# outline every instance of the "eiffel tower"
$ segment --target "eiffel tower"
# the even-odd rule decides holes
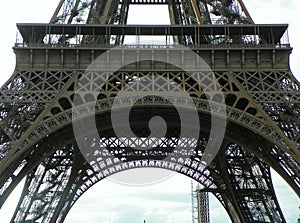
[[[25,178],[25,185],[11,222],[63,222],[69,211],[82,194],[99,181],[116,173],[134,168],[147,167],[165,168],[185,175],[199,182],[221,202],[233,223],[248,222],[286,222],[275,194],[269,168],[274,169],[300,197],[300,176],[299,83],[290,71],[288,58],[293,48],[287,43],[287,24],[255,24],[242,0],[61,0],[48,24],[16,24],[23,39],[16,43],[14,49],[17,61],[14,73],[2,87],[0,93],[0,207],[19,183]],[[170,25],[126,25],[130,6],[135,4],[144,5],[166,5],[169,11]],[[126,44],[126,37],[155,36],[163,36],[163,44],[145,44],[138,41],[134,44]],[[148,125],[154,116],[163,117],[166,127],[165,134],[161,135],[161,119],[157,119],[152,129]],[[212,70],[188,69],[201,60]],[[196,112],[199,123],[189,119],[192,110]],[[207,152],[208,145],[218,150],[217,155]],[[129,119],[131,133],[122,120]],[[188,55],[196,55],[197,61],[189,61]],[[219,134],[210,134],[214,126]],[[92,119],[95,129],[89,128]],[[94,61],[104,65],[99,67]],[[199,132],[194,133],[199,126]],[[126,115],[130,107],[130,114]]]

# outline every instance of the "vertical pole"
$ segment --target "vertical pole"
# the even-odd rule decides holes
[[[191,201],[192,215],[192,223],[196,223],[195,220],[195,215],[194,200],[194,191],[193,182],[191,179]]]

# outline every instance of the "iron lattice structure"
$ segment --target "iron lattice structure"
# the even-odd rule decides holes
[[[17,24],[23,40],[14,46],[17,60],[15,71],[9,80],[1,87],[0,98],[0,206],[4,203],[19,182],[26,176],[24,189],[11,222],[63,222],[70,209],[82,194],[102,179],[114,173],[128,169],[149,166],[169,169],[187,175],[200,183],[218,199],[227,211],[233,222],[286,222],[275,196],[270,173],[270,166],[279,173],[296,193],[300,196],[299,113],[299,83],[292,74],[289,67],[289,55],[292,49],[285,40],[287,24],[267,25],[254,24],[242,0],[114,0],[110,1],[94,0],[61,0],[49,24]],[[216,106],[211,106],[202,86],[185,72],[166,63],[155,62],[158,54],[167,56],[176,54],[184,63],[187,50],[192,50],[204,59],[211,68],[211,72],[193,72],[200,77],[200,83],[220,83],[227,120],[225,136],[218,154],[208,167],[200,162],[205,147],[209,141],[210,119]],[[108,78],[100,79],[101,75],[95,71],[87,75],[87,82],[104,81],[98,95],[86,94],[79,99],[88,105],[93,100],[100,140],[96,142],[94,136],[88,132],[83,137],[86,153],[80,152],[72,127],[72,119],[85,120],[86,110],[80,110],[75,115],[73,110],[76,85],[87,67],[99,56],[116,45],[124,46],[106,55],[106,64],[117,60],[125,63],[126,57],[150,55],[153,60],[128,65],[117,71],[105,70]],[[114,99],[126,84],[134,83],[132,89],[139,94],[153,92],[137,101],[131,112],[132,121],[131,126],[136,136],[125,139],[134,147],[124,143],[125,131],[123,137],[117,137],[110,121],[110,112]],[[130,4],[164,4],[168,6],[171,25],[148,26],[126,25]],[[200,138],[195,137],[187,130],[183,134],[178,123],[178,114],[172,104],[186,109],[187,99],[171,92],[167,101],[155,93],[171,89],[175,82],[193,99],[201,124]],[[124,45],[126,35],[159,35],[172,38],[172,42],[161,45]],[[149,138],[148,122],[153,114],[159,114],[167,121],[168,129],[165,137]],[[120,98],[118,109],[123,110],[134,95]],[[217,98],[220,93],[214,85],[207,85],[205,90],[211,92],[210,97]],[[153,75],[170,80],[162,86],[153,80]],[[187,46],[185,50],[175,47],[172,43]],[[93,162],[86,162],[86,156],[95,158]],[[156,145],[150,150],[141,149],[150,145]],[[124,126],[117,126],[121,133]],[[138,80],[143,78],[148,84]]]
[[[209,201],[208,192],[202,191],[197,191],[197,197],[199,209],[198,210],[198,217],[200,221],[198,222],[203,223],[208,223],[210,222],[209,217]]]
[[[191,197],[192,203],[192,223],[210,223],[209,203],[209,193],[201,188],[199,184],[194,188],[193,183],[191,180],[191,193],[192,199]]]

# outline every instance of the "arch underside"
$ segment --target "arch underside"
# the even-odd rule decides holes
[[[164,114],[169,118],[166,136],[162,138],[148,138],[149,130],[144,108],[135,108],[133,116],[134,120],[130,125],[137,138],[129,138],[131,147],[125,144],[123,139],[117,138],[110,122],[110,112],[98,114],[96,119],[101,142],[96,142],[93,134],[87,133],[81,137],[87,150],[80,150],[73,134],[72,126],[67,126],[42,140],[33,147],[41,149],[32,150],[30,155],[36,163],[31,163],[32,168],[27,175],[24,189],[12,221],[17,222],[30,222],[34,221],[47,222],[63,222],[70,209],[83,193],[93,185],[112,174],[134,168],[149,167],[168,169],[185,175],[197,181],[205,186],[206,190],[214,194],[225,208],[233,222],[285,222],[284,218],[277,201],[272,184],[270,173],[270,166],[263,161],[256,154],[262,155],[273,147],[261,137],[245,128],[237,128],[236,124],[229,122],[223,142],[219,152],[212,163],[208,166],[201,162],[209,137],[209,133],[211,126],[209,114],[199,114],[201,129],[198,139],[188,137],[190,129],[184,133],[185,138],[180,138],[181,130],[177,122],[173,122],[178,116],[174,109],[166,108],[147,108],[148,114]],[[36,152],[43,148],[43,154]],[[88,163],[85,158],[90,159]],[[150,144],[152,148],[148,148]]]
[[[66,91],[62,98],[52,104],[41,122],[35,123],[35,129],[25,138],[24,145],[31,145],[16,162],[12,162],[6,173],[11,175],[0,190],[1,194],[0,203],[2,205],[15,186],[27,175],[27,178],[23,193],[13,218],[15,222],[37,221],[46,222],[62,222],[73,205],[82,194],[98,181],[114,173],[128,169],[149,166],[169,169],[186,175],[201,183],[218,198],[229,214],[233,222],[285,222],[274,193],[270,176],[270,166],[278,172],[299,195],[299,177],[297,178],[297,163],[293,163],[291,157],[276,144],[276,140],[272,141],[272,131],[264,121],[261,114],[253,102],[238,90],[237,82],[230,82],[231,78],[228,72],[215,73],[224,91],[228,123],[222,148],[212,164],[208,168],[204,168],[201,162],[204,146],[208,142],[211,124],[209,114],[213,114],[213,108],[206,99],[198,84],[182,72],[157,72],[162,76],[167,76],[171,80],[164,88],[169,88],[172,82],[179,83],[184,82],[185,89],[193,99],[199,113],[201,133],[198,141],[193,138],[186,138],[184,142],[180,141],[179,127],[171,123],[167,138],[146,140],[149,133],[148,124],[144,119],[145,115],[152,109],[170,119],[177,115],[169,108],[178,98],[168,103],[157,96],[147,96],[135,105],[138,109],[134,116],[133,128],[137,137],[129,139],[133,144],[158,145],[159,152],[146,154],[135,149],[125,147],[122,143],[114,134],[110,121],[110,108],[115,95],[123,88],[116,83],[126,83],[135,77],[145,77],[151,79],[147,72],[117,72],[104,84],[106,91],[101,91],[96,106],[100,109],[97,118],[104,141],[98,144],[99,148],[92,147],[89,153],[95,155],[96,162],[91,165],[85,162],[75,141],[71,125],[72,115],[72,97],[74,93],[73,89]],[[182,149],[175,154],[170,152],[177,143],[182,144]],[[93,142],[92,135],[87,134],[87,149]],[[151,89],[160,89],[157,83],[147,86]],[[196,145],[198,149],[195,154],[189,150]],[[226,170],[219,163],[227,164]],[[189,132],[185,132],[184,136],[189,136]],[[144,136],[142,142],[137,139]],[[174,159],[165,161],[166,157]],[[110,149],[107,157],[106,149]],[[86,104],[90,98],[86,97]],[[129,100],[125,96],[124,101]],[[152,91],[146,89],[147,93]]]
[[[201,130],[198,141],[191,137],[179,138],[179,127],[171,124],[165,138],[148,138],[149,130],[143,119],[143,115],[138,110],[132,126],[137,137],[126,139],[136,146],[132,148],[124,146],[124,142],[116,136],[109,122],[108,113],[98,114],[99,133],[103,136],[96,144],[92,134],[86,134],[84,140],[87,151],[82,154],[75,140],[71,126],[68,122],[72,115],[70,111],[74,89],[67,89],[80,72],[78,68],[82,58],[91,57],[76,48],[76,54],[64,54],[60,50],[53,54],[55,59],[76,55],[79,62],[73,70],[60,62],[59,66],[50,63],[43,67],[27,67],[36,65],[31,62],[18,63],[18,69],[1,90],[0,172],[0,207],[18,183],[26,176],[26,180],[23,192],[12,220],[14,222],[63,222],[70,209],[82,194],[100,180],[114,173],[128,169],[151,166],[167,169],[181,173],[201,183],[218,198],[229,214],[233,222],[285,222],[274,192],[270,175],[270,166],[276,170],[300,196],[299,159],[295,152],[300,141],[299,120],[299,85],[286,66],[281,67],[282,63],[287,63],[287,56],[282,56],[291,52],[287,49],[281,54],[282,48],[250,50],[246,47],[235,52],[228,50],[212,50],[211,54],[202,54],[206,58],[211,58],[213,67],[220,70],[215,73],[217,78],[209,81],[219,82],[225,95],[226,111],[229,119],[223,144],[212,164],[207,167],[200,161],[204,153],[203,151],[209,139],[210,120],[205,111],[200,110]],[[129,4],[157,4],[156,0],[71,1],[61,0],[50,22],[56,24],[127,24]],[[196,1],[198,10],[193,5],[193,1],[161,0],[160,4],[168,4],[169,8],[171,24],[219,24],[254,23],[241,1],[228,1],[226,7],[219,1]],[[144,76],[151,77],[150,72],[139,71],[140,67],[133,66],[134,72],[120,72],[112,73],[109,79],[105,81],[105,90],[100,93],[107,98],[114,97],[122,88],[121,83],[132,83],[134,78]],[[202,98],[203,90],[187,75],[178,71],[172,72],[167,65],[168,72],[156,72],[157,76],[169,77],[169,83],[182,83],[183,88],[192,98]],[[202,37],[197,40],[188,34],[174,37],[174,42],[185,45],[208,43],[211,39]],[[98,44],[119,44],[124,42],[124,35],[111,36],[107,37],[99,36],[92,41]],[[49,43],[62,44],[77,37],[60,34],[49,35]],[[50,53],[45,55],[34,49],[33,58],[52,58]],[[92,39],[85,35],[80,43],[89,44]],[[157,147],[146,152],[138,147],[146,148],[149,144]],[[117,58],[122,57],[127,58],[126,53],[116,52]],[[201,82],[205,83],[209,74],[202,75]],[[88,163],[83,157],[94,158],[94,162]],[[151,90],[161,88],[155,84],[150,86]],[[98,102],[104,107],[109,99]],[[230,64],[238,65],[240,60],[241,66],[232,68]],[[20,49],[16,48],[17,55],[22,55]],[[217,21],[211,21],[210,13]],[[236,61],[230,61],[229,56],[233,57]],[[109,62],[114,57],[106,57]],[[234,11],[223,10],[229,7]],[[181,145],[176,150],[175,145]],[[214,92],[213,86],[210,90]]]

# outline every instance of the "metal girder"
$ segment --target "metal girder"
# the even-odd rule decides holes
[[[131,0],[115,0],[111,1],[89,0],[78,0],[74,1],[68,0],[61,0],[55,12],[50,21],[50,24],[56,23],[61,24],[126,24],[129,7],[130,4],[148,5],[149,4],[167,4],[169,9],[170,21],[171,24],[189,25],[193,24],[241,24],[254,23],[242,0],[219,0],[215,1],[197,0]],[[119,44],[123,42],[124,36],[117,35],[119,36],[107,37],[98,37],[96,41],[98,43],[105,43],[112,42],[116,44]],[[173,42],[180,44],[189,44],[193,41],[189,38],[178,35],[173,37]],[[64,41],[70,38],[70,36],[65,36],[59,41]],[[89,42],[90,38],[82,38],[82,42]],[[202,41],[211,41],[208,37]]]
[[[37,121],[38,125],[32,125],[31,132],[29,135],[23,136],[27,141],[27,143],[31,143],[32,146],[39,141],[39,139],[51,134],[72,121],[72,117],[70,107],[72,103],[71,95],[73,90],[69,88],[79,73],[75,75],[74,74],[71,82],[71,78],[61,91],[61,95],[48,107],[52,109],[43,114],[46,118],[43,122]],[[257,130],[257,124],[261,122],[261,118],[265,116],[263,115],[247,95],[248,105],[246,105],[241,99],[247,96],[241,90],[246,88],[240,86],[237,81],[233,81],[233,76],[229,76],[228,72],[222,73],[216,72],[216,79],[220,82],[226,96],[225,100],[229,107],[228,106],[227,114],[230,120],[242,120],[242,122],[238,121],[242,125],[244,125],[248,119],[250,126],[255,126],[253,131]],[[125,71],[117,73],[111,73],[111,78],[105,80],[105,91],[99,93],[108,97],[108,99],[100,100],[97,107],[104,110],[108,110],[112,102],[107,102],[109,99],[110,94],[118,93],[122,88],[122,86],[117,84],[127,82],[135,77],[144,77],[148,79],[152,85],[142,86],[143,83],[138,83],[137,88],[131,90],[143,89],[148,93],[155,89],[159,90],[164,89],[170,89],[170,85],[162,86],[157,83],[152,81],[151,74],[149,77],[148,72],[132,72]],[[156,70],[158,76],[164,76],[177,83],[183,82],[184,89],[190,93],[190,94],[201,98],[202,93],[201,92],[201,88],[198,83],[183,72],[174,71],[172,72],[157,72]],[[276,161],[267,160],[273,164],[276,162],[284,169],[289,171],[289,175],[285,176],[285,180],[289,177],[294,180],[288,183],[296,185],[293,187],[296,188],[299,183],[299,179],[297,176],[298,164],[288,156],[282,156],[286,153],[278,148],[272,151],[277,154]],[[156,105],[161,105],[162,101],[157,97],[146,97],[139,102],[144,106],[151,105],[157,100],[158,104]],[[208,107],[203,99],[198,102],[195,97],[195,103],[204,111]],[[1,191],[4,191],[10,187],[5,184]],[[16,160],[13,172],[19,165],[17,160]],[[269,141],[273,140],[273,134],[270,134]],[[11,179],[7,177],[7,181],[1,181],[3,182],[7,182]],[[170,98],[171,102],[175,102],[177,101]],[[254,116],[258,116],[258,120],[255,120]],[[249,83],[256,85],[252,80]],[[128,99],[124,98],[124,102],[128,101]],[[9,177],[9,171],[6,171],[7,175]],[[263,129],[270,131],[264,127],[260,128]],[[241,111],[242,107],[246,112]],[[215,91],[212,87],[210,91]],[[66,105],[67,100],[69,104],[69,106]],[[27,145],[29,150],[31,146]],[[255,125],[250,124],[257,122]],[[207,78],[207,74],[203,77]],[[244,78],[246,80],[252,78]],[[139,93],[143,94],[143,90]],[[122,105],[126,107],[126,103]],[[281,159],[281,163],[277,161]],[[10,159],[9,156],[5,159]],[[249,91],[250,89],[251,85],[249,85]],[[34,127],[36,130],[32,131]],[[210,113],[209,109],[207,112]],[[256,74],[253,78],[257,76]]]
[[[54,127],[53,131],[56,131],[66,124],[71,122],[72,115],[70,115],[71,110],[68,111],[69,106],[65,107],[63,101],[69,101],[70,105],[72,102],[71,98],[63,100],[66,96],[70,98],[73,92],[64,91],[66,92],[62,94],[63,98],[58,98],[56,103],[51,105],[51,109],[46,113],[44,113],[45,117],[48,117],[44,122],[40,123],[32,133],[36,134],[40,131],[43,137],[53,133],[44,130]],[[276,154],[276,161],[268,161],[273,163],[277,162],[281,167],[289,171],[289,175],[284,177],[287,179],[289,177],[294,180],[288,183],[295,184],[294,188],[298,187],[295,185],[299,185],[299,179],[297,176],[298,164],[292,160],[290,156],[283,156],[285,153],[278,148],[273,150]],[[227,77],[228,73],[223,73],[218,79],[224,84],[223,87],[228,90],[232,94],[225,93],[227,99],[225,99],[229,104],[232,108],[236,107],[241,109],[240,104],[242,100],[238,100],[240,93],[237,94],[235,93],[238,88],[235,82],[231,82],[231,79]],[[102,92],[102,95],[105,95],[120,91],[121,87],[116,84],[115,81],[122,83],[128,78],[132,79],[135,75],[147,77],[147,73],[138,73],[123,72],[112,74],[115,78],[108,79],[104,89],[108,90],[108,93]],[[188,76],[181,72],[164,72],[160,73],[157,73],[157,75],[169,75],[167,76],[178,83],[177,77],[178,78],[185,83],[185,88],[192,94],[199,94],[199,86]],[[251,107],[247,106],[246,107],[249,113],[247,115],[240,111],[241,116],[245,116],[242,118],[236,115],[240,112],[234,109],[231,112],[228,108],[227,113],[229,119],[231,117],[238,120],[243,120],[243,126],[246,120],[250,121],[250,123],[256,122],[252,114],[255,109],[257,117],[263,117],[258,111],[252,103],[253,109],[248,109]],[[31,134],[24,137],[32,145],[38,142],[34,138],[38,139],[42,137],[40,136]],[[153,81],[153,85],[150,85],[143,89],[148,93],[153,89],[160,89],[165,86],[156,85],[158,84]],[[139,102],[146,107],[149,102],[151,103],[148,105],[154,105],[153,102],[155,102],[154,98],[145,97],[145,98]],[[102,99],[99,103],[98,107],[105,110],[109,108],[112,102],[109,103]],[[195,99],[195,103],[200,106],[201,105],[203,109],[208,108],[204,101],[199,101],[198,103]],[[161,100],[157,97],[159,103],[157,105],[162,104]],[[177,100],[172,100],[169,98],[173,104]],[[19,162],[14,162],[17,168]],[[124,102],[128,101],[128,99],[124,98]],[[5,184],[2,190],[6,191],[5,190]],[[168,89],[169,88],[166,84],[165,88]],[[268,139],[272,140],[273,136]],[[233,100],[233,92],[235,96]],[[62,113],[65,109],[66,113]],[[278,163],[278,160],[281,160],[281,162]],[[254,125],[255,127],[257,129],[257,125]],[[110,84],[110,80],[113,81]],[[116,145],[120,145],[117,142]],[[259,151],[255,152],[259,154]],[[293,162],[296,164],[293,166]],[[277,170],[279,168],[273,168]],[[127,78],[123,80],[122,78]],[[71,85],[70,83],[67,85]],[[206,111],[209,113],[210,111]],[[8,174],[10,173],[6,171]],[[122,105],[125,106],[126,104]]]
[[[285,222],[284,217],[280,209],[272,184],[270,173],[270,167],[252,154],[247,152],[241,147],[235,144],[228,144],[228,145],[223,156],[223,161],[219,160],[221,164],[225,162],[227,166],[225,170],[223,167],[221,171],[229,180],[227,187],[228,191],[234,196],[232,203],[237,206],[236,209],[241,216],[241,219],[246,222]]]
[[[71,171],[73,160],[73,149],[69,146],[58,150],[51,156],[41,162],[31,173],[27,175],[26,180],[21,198],[12,220],[15,222],[34,222],[38,221],[47,222],[51,222],[51,220],[58,207],[61,209],[59,204],[61,199],[63,196],[71,176]]]
[[[74,146],[67,141],[65,146],[61,145],[60,149],[53,150],[52,146],[59,146],[50,136],[48,140],[51,142],[49,148],[44,151],[48,151],[44,158],[40,157],[39,164],[27,177],[26,183],[18,207],[12,220],[16,222],[36,221],[49,222],[62,222],[71,207],[80,196],[93,185],[105,177],[116,172],[138,167],[148,166],[165,168],[175,170],[189,175],[193,174],[196,178],[207,186],[215,187],[209,172],[199,165],[199,157],[201,157],[204,141],[199,141],[199,148],[197,148],[198,159],[193,161],[184,153],[189,152],[190,144],[184,144],[182,148],[178,148],[178,152],[173,151],[174,154],[170,160],[161,160],[161,152],[153,156],[146,150],[140,151],[145,155],[140,155],[145,158],[142,161],[137,150],[118,146],[119,141],[116,137],[107,138],[106,143],[99,147],[94,142],[94,138],[89,138],[88,143],[91,147],[88,151],[94,150],[100,152],[94,153],[94,160],[98,162],[88,164],[81,156],[81,152]],[[167,145],[172,144],[176,146],[174,139],[166,139]],[[115,135],[113,130],[104,130],[106,135]],[[167,147],[162,143],[162,148],[157,147],[155,150],[163,150]],[[201,175],[195,172],[196,168],[200,170],[205,172]],[[174,129],[172,135],[178,135],[179,129]],[[146,139],[141,146],[149,144]],[[145,129],[139,133],[142,135],[148,130]],[[68,134],[64,134],[63,137],[68,139]],[[192,169],[188,170],[190,165]],[[116,151],[124,151],[121,153]],[[136,139],[138,143],[139,138]]]
[[[24,191],[13,219],[16,222],[34,221],[51,222],[62,222],[70,209],[82,194],[103,178],[127,169],[145,167],[159,167],[179,172],[196,180],[203,185],[217,197],[228,211],[233,222],[273,222],[284,221],[273,190],[268,166],[262,163],[256,156],[237,145],[224,143],[225,145],[215,160],[209,167],[205,167],[200,161],[207,141],[208,133],[202,132],[200,141],[198,141],[195,149],[191,150],[192,144],[184,144],[167,154],[168,158],[164,155],[166,148],[172,149],[171,145],[176,146],[179,138],[175,140],[171,138],[163,140],[155,139],[162,144],[150,151],[122,147],[122,141],[115,137],[114,131],[101,125],[104,130],[100,130],[101,134],[108,136],[102,143],[95,143],[95,138],[84,136],[87,150],[84,156],[93,156],[92,161],[88,165],[74,144],[66,141],[66,146],[61,145],[53,154],[53,149],[56,145],[52,138],[59,139],[59,135],[72,140],[72,135],[64,134],[59,134],[46,140],[52,142],[48,150],[48,154],[39,161],[40,165],[28,175]],[[142,142],[141,137],[149,130],[138,127],[139,133],[136,139],[132,139],[138,145],[142,147],[153,144],[146,140]],[[175,128],[168,134],[177,135],[181,129]],[[226,160],[228,168],[224,169],[222,165]],[[229,212],[234,207],[235,212]],[[231,215],[239,212],[238,216]],[[194,140],[185,140],[190,143]],[[102,120],[107,119],[102,116]]]
[[[26,176],[26,183],[12,221],[17,222],[62,222],[78,198],[93,185],[111,174],[133,168],[148,167],[157,167],[179,172],[198,181],[217,197],[234,223],[247,222],[285,222],[274,192],[270,175],[270,167],[274,168],[300,196],[299,151],[300,136],[299,123],[299,83],[290,72],[288,64],[291,46],[280,41],[288,25],[248,25],[253,21],[242,0],[191,1],[171,0],[61,0],[49,24],[18,24],[25,41],[14,48],[17,56],[16,71],[0,90],[0,205],[2,205],[19,182]],[[172,26],[126,26],[130,4],[168,4]],[[209,135],[211,125],[210,118],[218,114],[223,121],[225,113],[227,126],[221,150],[208,167],[201,162],[206,145],[212,139]],[[118,138],[111,123],[110,114],[113,103],[117,100],[116,110],[122,111],[130,106],[130,101],[136,100],[135,95],[119,96],[126,89],[140,96],[133,109],[132,128],[136,136],[128,137],[123,125],[117,127],[122,137]],[[134,45],[121,47],[106,53],[113,46],[123,43],[125,35],[155,35],[174,36],[174,42],[185,45],[186,50],[174,45]],[[181,134],[177,114],[172,106],[188,110],[195,107],[201,122],[200,138],[193,137],[191,123],[184,123],[190,128]],[[84,121],[93,111],[100,136],[99,142],[89,130],[82,135],[85,151],[79,149],[80,143],[76,142],[72,126],[74,119]],[[149,137],[148,119],[150,114],[160,114],[170,120],[166,137]],[[207,62],[212,71],[193,70],[189,73],[182,71],[192,64],[185,55],[191,50]],[[97,70],[83,71],[100,55],[107,56],[103,60],[107,66]],[[171,54],[180,59],[183,70],[162,61],[161,57],[169,59]],[[75,96],[76,87],[82,77],[86,78],[84,84],[85,94]],[[95,96],[89,92],[94,81],[104,83]],[[83,103],[84,109],[72,110],[75,104],[74,97]],[[131,57],[152,59],[127,64]],[[122,65],[118,71],[109,69],[112,62]],[[177,94],[174,88],[183,90],[188,96]],[[154,76],[167,81],[159,83]]]
[[[190,0],[186,1],[180,0],[120,0],[109,1],[106,5],[106,1],[94,0],[78,0],[74,1],[68,0],[61,0],[50,22],[51,23],[67,24],[70,23],[85,23],[90,24],[93,18],[100,18],[103,16],[104,21],[108,24],[112,23],[108,19],[115,15],[117,4],[134,4],[144,5],[153,4],[168,4],[171,8],[171,19],[171,24],[183,24],[179,22],[183,19],[181,12],[182,12],[182,5],[191,4],[187,11],[191,14],[189,15],[194,17],[198,24],[202,24],[207,22],[220,23],[224,24],[229,23],[233,24],[240,23],[254,23],[242,0],[219,0],[215,1],[197,0]],[[87,18],[84,16],[87,12],[93,12]],[[104,13],[109,13],[106,15],[102,14]],[[209,18],[206,17],[210,14]]]

